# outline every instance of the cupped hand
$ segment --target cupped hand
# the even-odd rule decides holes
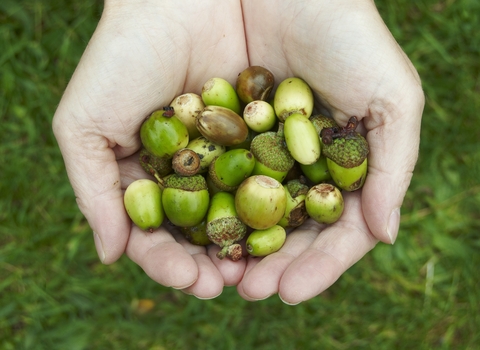
[[[424,98],[419,77],[411,63],[393,38],[378,13],[372,1],[306,1],[244,0],[242,4],[250,65],[261,65],[270,69],[278,81],[290,76],[301,77],[312,87],[324,112],[329,114],[342,126],[352,115],[359,118],[370,147],[367,179],[362,190],[345,194],[345,208],[343,217],[335,224],[325,227],[310,220],[290,234],[281,250],[263,259],[249,258],[244,276],[237,289],[246,300],[260,300],[277,293],[285,303],[295,304],[316,296],[331,285],[350,267],[360,259],[380,241],[393,244],[398,233],[401,207],[417,158],[421,117],[424,105]]]
[[[139,129],[144,119],[155,110],[162,108],[183,92],[200,92],[202,86],[210,77],[219,76],[234,82],[238,73],[248,66],[241,9],[241,5],[237,0],[221,1],[164,1],[150,2],[135,0],[106,1],[101,20],[67,88],[55,114],[53,126],[79,206],[94,232],[95,242],[101,261],[106,264],[114,262],[124,253],[143,268],[149,276],[160,284],[183,290],[200,298],[211,298],[221,293],[224,285],[236,285],[244,273],[245,261],[234,263],[227,259],[220,261],[215,256],[217,249],[192,246],[165,225],[151,234],[143,231],[131,224],[123,206],[123,193],[128,184],[147,175],[138,165],[138,152],[140,148]]]
[[[100,23],[58,107],[53,126],[79,206],[92,227],[99,256],[104,263],[112,263],[125,253],[159,283],[181,289],[200,298],[210,298],[220,294],[224,285],[236,285],[241,296],[249,300],[263,299],[277,292],[285,302],[294,304],[315,296],[331,285],[341,274],[381,241],[393,244],[398,230],[401,204],[410,180],[417,155],[423,96],[419,80],[414,68],[395,42],[370,1],[256,1],[172,1],[152,2],[133,1],[107,1]],[[342,125],[353,115],[360,117],[370,145],[369,174],[363,190],[345,195],[345,214],[339,222],[327,228],[309,221],[289,235],[286,244],[279,252],[262,259],[250,258],[235,262],[216,259],[217,249],[192,246],[166,225],[150,235],[131,225],[123,206],[123,191],[130,182],[146,175],[139,166],[136,152],[140,149],[138,131],[145,117],[183,92],[199,92],[203,83],[211,77],[218,76],[234,82],[236,75],[249,65],[262,65],[274,72],[277,82],[290,76],[297,76],[306,80],[313,89],[321,106]]]

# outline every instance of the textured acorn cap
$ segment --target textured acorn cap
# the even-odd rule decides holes
[[[139,155],[139,160],[140,164],[145,171],[146,172],[151,175],[155,175],[152,173],[152,169],[157,172],[158,176],[162,177],[172,172],[172,162],[171,158],[167,157],[158,157],[152,154],[143,147]]]
[[[365,138],[356,132],[346,137],[342,137],[333,139],[330,145],[325,144],[321,151],[325,156],[344,168],[352,168],[360,165],[366,158],[369,152],[368,144]]]
[[[237,217],[232,216],[230,217],[224,217],[213,220],[207,223],[206,230],[208,238],[214,243],[221,247],[229,246],[236,242],[240,240],[245,236],[247,228],[245,224]]]
[[[164,179],[164,188],[172,188],[181,189],[187,191],[193,191],[208,190],[207,186],[206,181],[204,177],[200,175],[196,175],[188,177],[180,176],[176,174],[173,174]]]
[[[285,185],[285,187],[293,198],[294,198],[301,195],[306,195],[309,189],[309,186],[305,184],[305,182],[299,179],[295,179],[288,181]]]
[[[266,132],[256,136],[252,141],[250,149],[256,160],[270,168],[277,171],[289,171],[293,166],[295,161],[288,150],[284,138],[275,132]]]

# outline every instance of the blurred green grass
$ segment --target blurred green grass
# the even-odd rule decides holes
[[[102,3],[94,0],[58,2],[52,0],[30,1],[3,0],[0,4],[0,102],[1,130],[0,157],[0,349],[237,349],[304,349],[315,348],[338,349],[476,349],[480,341],[480,299],[478,269],[480,258],[480,152],[479,148],[480,124],[480,3],[476,0],[417,1],[397,0],[376,2],[382,17],[421,75],[426,96],[419,161],[402,210],[402,224],[398,240],[393,247],[380,245],[342,276],[337,283],[320,296],[294,307],[285,306],[277,297],[251,304],[238,297],[234,288],[227,288],[217,300],[201,301],[154,283],[134,264],[124,257],[110,267],[100,264],[96,255],[90,229],[77,208],[51,128],[52,117],[62,93],[94,29],[102,10]],[[153,301],[153,308],[142,313],[142,300]]]

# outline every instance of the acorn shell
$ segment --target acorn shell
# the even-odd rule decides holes
[[[197,117],[196,124],[199,131],[204,137],[211,141],[224,146],[232,146],[244,142],[247,138],[249,131],[248,127],[243,119],[238,114],[227,108],[216,106],[206,106],[203,110]]]

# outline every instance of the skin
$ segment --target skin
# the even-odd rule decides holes
[[[225,285],[236,285],[239,294],[246,300],[260,300],[277,293],[285,303],[295,304],[314,297],[330,286],[350,267],[381,241],[392,244],[397,236],[401,205],[417,159],[421,117],[425,100],[416,70],[397,44],[381,19],[372,1],[293,1],[255,0],[201,1],[172,1],[108,0],[100,22],[67,88],[55,114],[53,126],[80,209],[94,231],[94,239],[101,261],[106,264],[113,263],[124,253],[158,283],[178,289],[202,299],[212,298],[220,294]],[[185,92],[199,93],[205,81],[216,76],[224,78],[234,84],[237,74],[250,65],[262,65],[272,71],[277,82],[291,76],[302,77],[311,86],[324,113],[332,115],[341,126],[353,115],[359,116],[360,126],[370,145],[369,173],[363,190],[345,194],[345,214],[339,222],[327,227],[309,220],[290,234],[281,250],[263,259],[249,258],[235,262],[215,258],[219,248],[214,246],[208,248],[190,245],[179,233],[166,226],[148,234],[131,224],[123,206],[123,190],[135,179],[148,177],[138,164],[137,153],[140,149],[139,130],[144,118],[153,111],[167,105],[178,95]]]

